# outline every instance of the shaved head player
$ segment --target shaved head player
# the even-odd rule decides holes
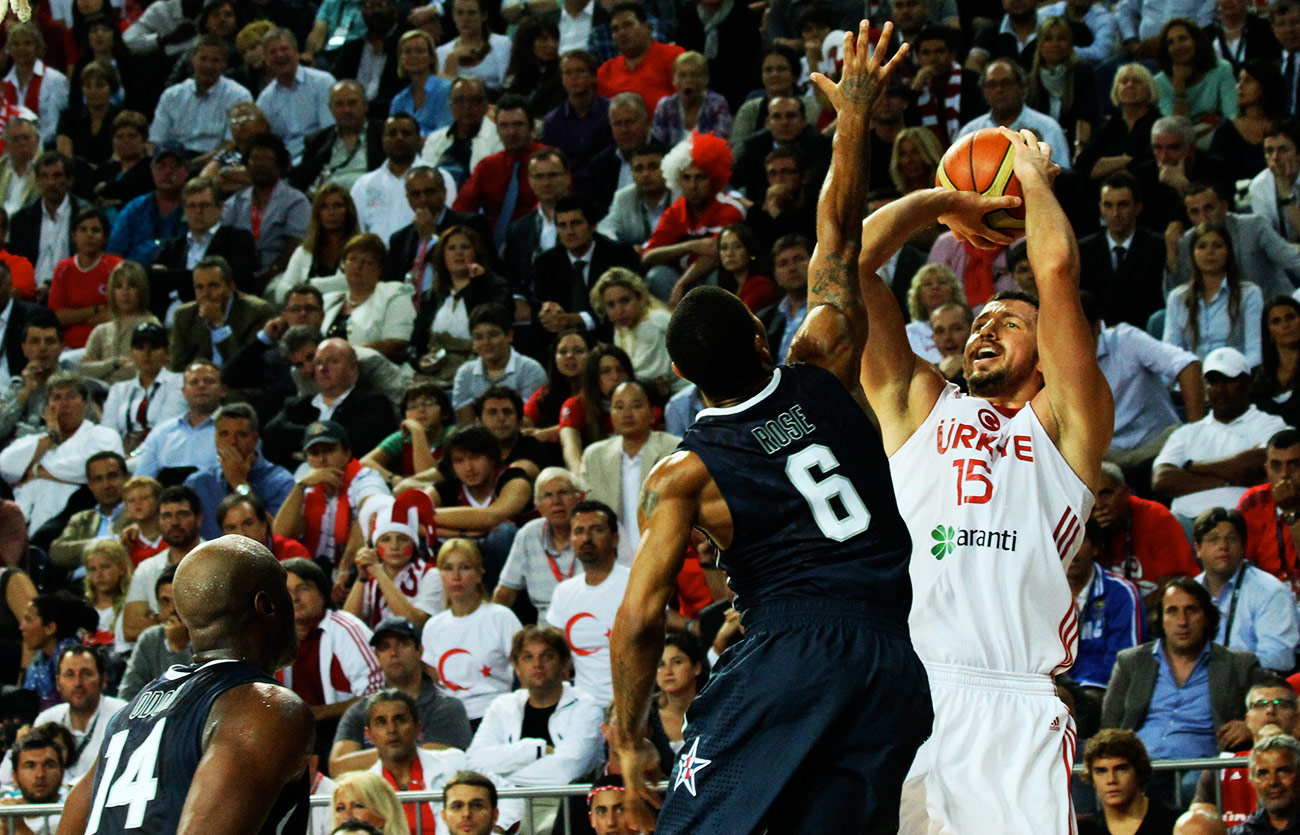
[[[908,834],[1010,832],[1061,835],[1075,831],[1068,788],[1076,738],[1069,712],[1056,696],[1052,676],[1072,665],[1079,629],[1065,569],[1079,547],[1113,426],[1113,399],[1096,360],[1093,338],[1078,295],[1078,256],[1074,236],[1052,189],[1051,149],[1028,132],[1003,131],[1014,148],[1014,170],[1023,190],[1028,256],[1042,298],[1016,293],[995,295],[975,321],[963,355],[970,396],[966,396],[910,350],[898,304],[876,270],[912,233],[940,220],[960,238],[986,248],[1010,237],[950,215],[950,205],[964,196],[939,189],[915,192],[872,215],[864,225],[859,270],[871,327],[861,369],[862,386],[880,424],[900,510],[914,543],[910,571],[914,596],[909,622],[912,640],[927,669],[935,710],[934,733],[919,752],[903,791],[901,832]]]
[[[928,688],[907,634],[909,541],[886,475],[888,465],[876,432],[854,395],[865,326],[855,273],[868,181],[870,115],[905,47],[882,67],[892,28],[888,23],[872,55],[864,20],[856,37],[846,34],[844,72],[838,85],[815,75],[839,115],[832,165],[818,208],[818,244],[810,269],[808,315],[791,348],[791,365],[774,365],[763,327],[738,298],[716,287],[695,288],[683,298],[668,327],[667,347],[679,374],[697,384],[706,404],[675,453],[654,468],[643,489],[640,517],[643,535],[611,639],[615,704],[613,739],[626,784],[625,809],[636,829],[668,835],[737,835],[765,831],[784,833],[885,832],[896,826],[901,782],[929,725]],[[641,774],[652,753],[644,739],[648,702],[664,637],[664,610],[694,527],[704,531],[720,549],[746,632],[688,710],[684,744],[657,822]],[[984,198],[968,195],[974,219],[991,209]]]
[[[296,657],[293,605],[287,591],[285,571],[264,545],[235,534],[207,542],[189,553],[177,567],[174,583],[175,607],[189,630],[194,663],[175,667],[146,687],[111,720],[94,767],[69,795],[58,835],[141,833],[148,835],[227,835],[231,833],[305,834],[309,816],[307,768],[315,728],[309,709],[297,695],[277,683],[270,675]]]

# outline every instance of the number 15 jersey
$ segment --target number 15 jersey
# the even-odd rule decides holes
[[[98,761],[86,835],[115,835],[129,832],[144,835],[174,835],[203,749],[203,734],[213,702],[232,688],[254,682],[278,684],[261,670],[240,660],[216,660],[197,665],[173,666],[143,690],[109,722]],[[307,831],[309,787],[305,770],[301,778],[284,787],[260,832],[269,835],[301,835]],[[265,786],[248,784],[241,789],[250,792],[265,792]]]
[[[1078,634],[1077,617],[1065,570],[1080,544],[1093,501],[1092,492],[1068,465],[1029,405],[1011,415],[976,397],[963,395],[949,383],[923,424],[889,459],[899,507],[910,529],[914,549],[910,567],[914,598],[909,624],[915,649],[922,661],[1021,674],[1050,674],[1068,669],[1073,664]]]
[[[911,599],[906,566],[911,548],[887,475],[888,463],[877,431],[861,408],[832,373],[813,365],[798,364],[776,368],[771,381],[760,393],[735,406],[702,410],[678,447],[698,454],[725,499],[733,521],[733,539],[721,558],[740,610],[781,598],[809,598],[865,602],[884,619],[904,625]]]

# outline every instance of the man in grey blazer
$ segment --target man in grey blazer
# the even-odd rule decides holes
[[[1184,206],[1191,221],[1195,224],[1218,222],[1226,225],[1242,280],[1259,285],[1266,301],[1280,295],[1290,295],[1300,283],[1300,249],[1286,241],[1266,218],[1257,215],[1228,212],[1229,200],[1219,191],[1223,186],[1210,183],[1194,183],[1183,197]],[[1175,287],[1191,279],[1190,241],[1193,230],[1187,230],[1177,241],[1176,253],[1168,251],[1164,287],[1166,296]],[[1166,244],[1169,251],[1171,236],[1167,233]],[[1171,230],[1179,225],[1171,223]]]
[[[617,242],[641,246],[647,241],[658,222],[659,218],[675,198],[662,173],[661,165],[666,149],[656,141],[652,140],[632,150],[630,157],[633,183],[616,191],[610,209],[595,231]]]
[[[1250,744],[1252,734],[1245,722],[1245,697],[1252,683],[1264,675],[1256,656],[1210,642],[1217,632],[1219,613],[1206,589],[1190,577],[1178,576],[1165,581],[1159,595],[1161,609],[1156,630],[1159,639],[1119,652],[1103,702],[1101,727],[1134,730],[1145,744],[1153,760],[1216,756],[1218,751],[1234,751]],[[1197,772],[1190,772],[1188,789],[1194,789]]]

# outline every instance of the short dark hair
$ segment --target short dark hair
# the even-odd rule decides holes
[[[1037,296],[1031,293],[1019,290],[1000,291],[990,298],[989,302],[1010,301],[1019,301],[1029,305],[1037,311],[1039,308],[1039,300]]]
[[[512,333],[513,323],[513,314],[502,305],[494,302],[488,302],[474,307],[469,313],[469,327],[471,332],[481,324],[494,325],[507,334]]]
[[[511,642],[511,648],[509,656],[511,663],[516,663],[522,653],[524,646],[530,642],[542,643],[554,650],[560,658],[562,663],[568,663],[571,659],[571,652],[564,634],[561,630],[556,627],[548,625],[530,625],[523,627],[513,635]]]
[[[1247,535],[1245,520],[1241,513],[1234,509],[1215,507],[1204,511],[1196,517],[1193,527],[1193,533],[1196,544],[1200,544],[1204,537],[1219,525],[1225,523],[1231,524],[1244,542]]]
[[[491,808],[496,809],[498,804],[498,792],[492,780],[479,772],[467,770],[458,771],[444,786],[442,795],[444,806],[447,801],[448,791],[452,788],[463,785],[481,788],[487,791]]]
[[[219,528],[224,526],[225,519],[230,510],[237,506],[247,504],[259,519],[268,520],[268,512],[266,504],[254,493],[250,492],[245,494],[233,493],[222,499],[217,508],[217,522]]]
[[[41,153],[35,161],[35,168],[37,171],[52,164],[57,164],[61,166],[65,175],[71,178],[73,170],[73,165],[71,160],[61,152],[56,150],[48,150]]]
[[[527,159],[527,163],[538,160],[554,159],[559,161],[566,173],[571,171],[571,162],[567,154],[562,150],[558,148],[549,146],[544,146],[532,152]]]
[[[1163,601],[1168,589],[1175,588],[1193,597],[1201,607],[1206,617],[1206,634],[1205,639],[1207,643],[1216,636],[1221,615],[1206,587],[1190,577],[1180,575],[1167,578],[1161,583],[1157,595],[1157,615],[1154,619],[1151,631],[1155,637],[1164,639],[1163,626]]]
[[[388,687],[378,691],[367,698],[365,704],[365,724],[368,728],[370,724],[370,713],[374,706],[386,702],[400,702],[408,706],[412,719],[416,722],[420,722],[420,715],[416,700],[407,693],[396,687]]]
[[[300,283],[290,288],[285,296],[286,302],[289,296],[306,294],[311,295],[323,306],[323,294],[319,288],[309,283]]]
[[[106,214],[103,209],[97,206],[88,206],[80,209],[73,215],[71,227],[74,231],[79,225],[88,220],[98,220],[106,236],[111,228]]]
[[[31,312],[23,323],[23,340],[27,339],[32,328],[53,329],[61,336],[62,328],[54,312],[45,307],[41,307]]]
[[[409,384],[404,391],[399,405],[403,413],[407,408],[411,400],[420,397],[430,397],[438,401],[444,424],[452,422],[452,405],[450,396],[444,388],[431,381],[421,381]]]
[[[1141,194],[1139,182],[1134,176],[1126,171],[1116,171],[1104,178],[1101,185],[1102,188],[1123,189],[1129,189],[1135,202],[1141,202]]]
[[[322,568],[312,560],[300,557],[283,561],[281,564],[287,572],[296,576],[302,581],[313,585],[321,595],[328,609],[331,601],[330,593],[331,587],[329,579]]]
[[[638,156],[650,155],[665,156],[669,150],[662,143],[652,138],[633,149],[628,156],[629,161],[633,161]]]
[[[777,238],[772,247],[772,255],[774,256],[784,250],[796,247],[802,247],[807,254],[811,256],[813,249],[813,245],[810,239],[802,234],[794,233],[788,233]]]
[[[217,422],[227,419],[234,419],[246,421],[254,433],[258,434],[260,429],[258,417],[255,410],[250,404],[237,402],[224,405],[217,410],[213,417],[214,427]]]
[[[191,273],[195,272],[201,269],[218,269],[221,273],[223,279],[226,284],[234,284],[233,269],[229,261],[221,255],[207,255],[198,261],[192,269]]]
[[[932,40],[942,40],[950,51],[955,53],[959,50],[960,44],[958,31],[948,26],[932,25],[926,25],[913,40],[914,48],[918,48],[921,43]]]
[[[1226,186],[1218,181],[1208,180],[1198,180],[1191,183],[1183,194],[1184,199],[1187,197],[1203,193],[1206,191],[1211,191],[1215,194],[1217,198],[1225,202],[1230,200],[1230,194]]]
[[[1150,757],[1142,741],[1133,731],[1114,728],[1109,728],[1099,731],[1090,738],[1085,748],[1084,757],[1085,771],[1082,779],[1089,785],[1093,784],[1091,769],[1094,762],[1099,759],[1118,758],[1127,761],[1134,769],[1138,785],[1143,788],[1149,782],[1152,772]]]
[[[1265,132],[1264,139],[1280,136],[1286,137],[1300,149],[1300,120],[1293,118],[1280,118],[1270,123]]]
[[[154,592],[156,597],[163,585],[173,584],[177,566],[175,565],[169,565],[160,574],[154,585]]]
[[[64,762],[64,754],[59,744],[51,734],[33,728],[23,739],[12,746],[10,755],[13,771],[17,774],[19,767],[19,757],[25,752],[41,750],[48,748],[53,750],[61,768],[66,768],[68,764]],[[67,756],[71,756],[73,751],[69,751]]]
[[[82,644],[72,644],[61,650],[58,654],[55,667],[56,675],[61,669],[63,660],[70,655],[77,655],[90,657],[94,663],[98,674],[102,677],[106,675],[106,662],[103,656],[95,647]]]
[[[511,92],[501,96],[497,103],[496,111],[499,114],[508,110],[523,110],[526,116],[530,119],[532,118],[532,113],[529,101],[525,97]]]
[[[1277,432],[1269,438],[1267,446],[1276,449],[1288,449],[1300,444],[1300,430],[1289,427]]]
[[[504,386],[492,386],[473,401],[473,407],[476,417],[481,418],[486,402],[494,399],[510,401],[519,417],[523,419],[523,403],[521,395],[514,389]]]
[[[701,391],[711,399],[724,399],[751,383],[765,372],[763,360],[755,349],[754,342],[757,334],[752,313],[736,295],[716,286],[700,286],[688,292],[671,316],[667,331],[667,345],[670,356],[682,376],[696,384]]]
[[[600,220],[600,213],[591,199],[580,193],[571,193],[557,200],[554,209],[554,215],[557,216],[563,212],[581,211],[586,222],[594,227]]]
[[[184,502],[188,504],[192,512],[200,515],[202,511],[202,502],[196,491],[187,485],[174,485],[164,489],[159,496],[158,503],[160,507],[164,504]]]
[[[610,9],[609,14],[610,20],[616,15],[623,12],[630,12],[642,23],[648,22],[648,14],[644,5],[638,2],[629,2],[626,0],[623,2],[618,2]]]
[[[128,475],[128,469],[124,457],[115,451],[111,450],[104,450],[91,455],[86,461],[85,468],[88,478],[90,466],[95,463],[106,460],[111,460],[116,462],[123,475]]]
[[[584,499],[576,504],[570,516],[572,520],[578,513],[600,513],[604,515],[606,522],[612,533],[616,533],[618,529],[618,522],[616,513],[610,506],[596,499]]]
[[[449,434],[443,444],[443,459],[450,463],[453,451],[458,450],[474,455],[483,455],[499,462],[502,456],[500,445],[495,435],[484,426],[476,424],[458,427]]]

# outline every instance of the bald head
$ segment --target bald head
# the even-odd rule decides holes
[[[315,357],[315,381],[318,389],[325,397],[338,397],[356,384],[359,374],[358,360],[356,352],[352,345],[345,340],[338,338],[332,338],[322,341],[318,346]]]
[[[1173,830],[1173,835],[1226,835],[1227,829],[1221,817],[1211,812],[1201,809],[1193,809],[1179,817]]]
[[[177,613],[188,627],[196,658],[240,658],[270,672],[293,659],[296,650],[293,623],[293,607],[286,588],[286,572],[265,545],[243,536],[227,535],[198,546],[183,559],[176,569],[173,591]]]

